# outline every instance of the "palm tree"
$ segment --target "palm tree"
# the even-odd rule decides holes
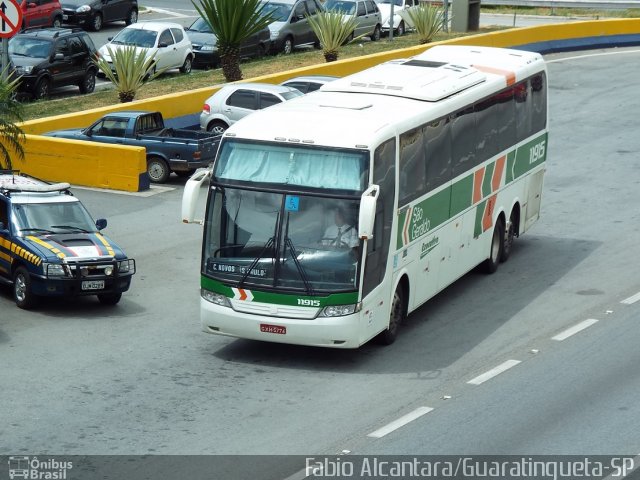
[[[414,24],[419,36],[419,44],[425,44],[431,42],[434,36],[441,30],[443,30],[445,23],[445,13],[443,8],[424,3],[412,7],[407,10],[408,15]]]
[[[24,160],[24,152],[23,143],[25,136],[23,130],[16,124],[22,122],[22,104],[17,101],[15,97],[17,87],[19,82],[19,78],[13,78],[5,72],[0,73],[0,168],[12,169],[11,153],[15,153],[20,160]]]
[[[264,10],[266,5],[259,0],[198,0],[198,4],[192,0],[193,5],[202,18],[206,21],[217,38],[217,44],[223,73],[227,82],[242,80],[243,76],[240,67],[240,47],[243,42],[269,25],[274,20],[273,13]]]
[[[133,101],[138,90],[147,82],[158,76],[163,71],[155,71],[154,65],[155,59],[155,52],[151,55],[147,57],[147,52],[143,50],[138,50],[134,45],[129,45],[113,50],[107,46],[109,56],[115,72],[106,57],[99,57],[93,61],[100,70],[115,86],[117,92],[121,103],[125,103]]]
[[[337,61],[340,47],[352,41],[362,37],[353,38],[353,33],[358,23],[355,16],[347,16],[337,11],[325,11],[317,13],[314,17],[308,17],[308,21],[319,40],[326,62]]]

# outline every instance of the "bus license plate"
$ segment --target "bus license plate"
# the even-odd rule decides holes
[[[81,287],[83,291],[90,290],[96,290],[103,289],[105,285],[104,279],[99,281],[83,281]]]
[[[260,324],[260,331],[266,333],[280,334],[285,335],[286,333],[286,327],[282,326],[266,324]]]

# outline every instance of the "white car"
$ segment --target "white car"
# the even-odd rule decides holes
[[[400,36],[404,34],[407,29],[413,29],[414,25],[407,12],[408,9],[419,4],[419,0],[376,0],[382,16],[382,29],[383,33],[388,33],[390,28],[391,3],[393,2],[394,14],[393,23],[394,35]]]
[[[231,125],[253,112],[304,95],[298,89],[285,86],[255,82],[227,84],[205,101],[200,118],[200,125],[202,129],[217,134],[221,134]]]
[[[112,51],[134,45],[138,51],[146,51],[148,56],[155,54],[155,63],[152,71],[179,68],[182,73],[190,73],[194,56],[191,42],[180,24],[165,22],[140,22],[127,26],[122,30],[98,51],[99,55],[111,64],[111,58],[109,52],[109,47]]]

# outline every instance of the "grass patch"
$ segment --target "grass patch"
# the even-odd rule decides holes
[[[24,104],[24,119],[28,120],[113,105],[119,102],[117,94],[112,88],[85,95],[75,94],[56,99],[37,101]],[[194,70],[190,75],[181,74],[176,71],[169,72],[144,86],[137,92],[136,99],[143,99],[225,83],[221,68],[207,71]],[[242,63],[241,68],[245,79],[284,71],[306,66],[324,63],[322,50],[304,49],[289,55],[277,55]],[[392,42],[385,37],[377,42],[366,41],[345,46],[341,50],[339,59],[346,59],[396,49],[411,47],[419,44],[418,35],[414,33],[408,33],[401,37],[394,37]],[[478,32],[460,33],[439,33],[433,41],[439,41],[471,34],[484,33],[501,29],[499,26],[490,28],[481,28]]]

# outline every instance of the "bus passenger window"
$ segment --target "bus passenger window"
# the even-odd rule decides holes
[[[452,144],[453,178],[466,172],[475,166],[476,133],[474,111],[473,107],[469,107],[456,113],[453,119],[451,128]]]
[[[451,152],[450,123],[449,118],[446,117],[437,121],[431,123],[424,128],[426,143],[427,177],[427,191],[430,191],[451,180]]]
[[[424,137],[422,128],[418,128],[405,133],[400,136],[400,175],[399,204],[403,205],[418,197],[426,192],[426,164],[424,144]]]

